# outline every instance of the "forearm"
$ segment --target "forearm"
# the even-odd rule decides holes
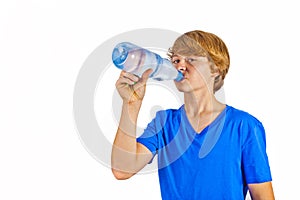
[[[115,170],[125,172],[130,174],[134,174],[139,170],[137,167],[137,150],[136,133],[137,119],[139,111],[141,106],[141,102],[136,102],[131,104],[124,102],[122,107],[122,111],[121,115],[118,129],[115,138],[112,151],[112,168]]]
[[[275,199],[273,190],[272,183],[270,182],[264,182],[266,183],[252,184],[248,184],[249,189],[251,197],[252,200],[273,200]]]

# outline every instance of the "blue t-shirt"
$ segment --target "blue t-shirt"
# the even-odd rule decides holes
[[[244,199],[248,190],[247,184],[252,183],[260,183],[272,180],[266,149],[266,144],[265,131],[261,122],[248,113],[227,105],[226,108],[219,114],[215,120],[200,133],[196,133],[188,120],[183,105],[178,109],[170,109],[157,112],[156,116],[149,124],[137,141],[147,147],[157,158],[161,195],[163,200],[219,200],[223,199],[234,200],[239,200]]]

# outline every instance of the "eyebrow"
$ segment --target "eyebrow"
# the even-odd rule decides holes
[[[176,57],[181,57],[181,56],[177,54],[173,54],[171,57],[171,58]]]

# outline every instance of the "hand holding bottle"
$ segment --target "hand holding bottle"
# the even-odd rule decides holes
[[[133,74],[129,73],[125,71],[121,71],[119,79],[117,80],[115,85],[124,103],[130,103],[141,102],[144,97],[146,89],[146,83],[149,77],[152,72],[152,69],[148,69],[142,74],[141,78]]]

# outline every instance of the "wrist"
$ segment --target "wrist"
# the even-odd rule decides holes
[[[127,127],[136,127],[138,116],[140,110],[141,104],[141,102],[136,101],[134,102],[123,102],[121,116],[120,123],[119,125],[122,130],[128,134],[132,132],[135,134],[135,131],[131,131],[127,130],[130,129]]]
[[[128,102],[129,101],[124,101],[123,104],[122,109],[124,113],[125,111],[124,115],[126,112],[126,115],[133,119],[136,118],[137,118],[137,116],[140,110],[142,103],[142,101],[140,100],[136,100],[138,101],[134,101]]]
[[[138,100],[130,101],[123,100],[123,106],[125,106],[129,108],[129,107],[132,108],[139,109],[140,108],[142,104],[142,100]]]

